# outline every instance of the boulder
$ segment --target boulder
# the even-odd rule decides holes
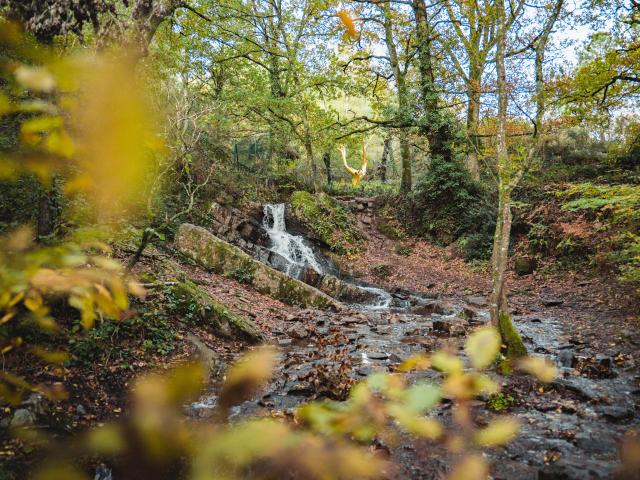
[[[411,313],[418,315],[430,315],[434,314],[445,315],[451,315],[455,313],[454,306],[450,302],[442,301],[433,301],[422,305],[416,306],[411,309]]]
[[[180,226],[175,241],[176,247],[204,267],[217,273],[230,275],[239,270],[247,271],[251,275],[244,275],[245,283],[257,291],[270,296],[287,304],[305,307],[314,307],[322,309],[340,310],[341,306],[338,302],[319,290],[304,283],[289,277],[285,274],[252,258],[241,250],[215,236],[204,228],[185,223]]]
[[[514,269],[517,275],[522,276],[532,274],[536,267],[536,264],[534,259],[530,257],[519,256],[514,258]]]
[[[221,369],[223,365],[223,363],[216,352],[203,343],[196,335],[189,333],[186,337],[190,344],[194,346],[195,353],[198,359],[205,364],[209,372],[215,372]]]
[[[360,288],[352,284],[345,282],[337,277],[327,274],[322,276],[316,285],[319,290],[330,296],[343,302],[352,303],[366,303],[374,300],[378,297],[374,293]]]
[[[11,428],[18,428],[32,426],[35,422],[36,419],[34,414],[30,410],[26,408],[21,408],[16,410],[15,410],[9,424]]]
[[[206,291],[190,281],[178,283],[170,288],[170,293],[173,298],[175,312],[188,322],[192,322],[204,327],[216,335],[225,338],[246,340],[251,343],[258,343],[264,339],[262,334],[256,325],[251,321],[232,312],[223,304],[219,302]]]

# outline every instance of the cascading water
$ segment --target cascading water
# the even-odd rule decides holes
[[[285,204],[265,204],[263,208],[263,225],[271,241],[270,250],[276,253],[286,261],[284,271],[290,276],[296,277],[304,268],[309,267],[321,274],[326,273],[313,251],[302,236],[294,235],[286,231],[285,212]],[[354,285],[361,290],[372,293],[377,297],[372,304],[353,305],[358,308],[364,308],[368,310],[383,310],[390,307],[393,297],[385,290],[374,287]]]
[[[285,216],[285,204],[265,204],[263,208],[264,215],[263,220],[263,225],[271,241],[271,246],[270,250],[282,256],[288,262],[286,273],[291,276],[295,270],[299,270],[307,266],[319,273],[323,273],[323,269],[316,258],[312,249],[305,242],[304,237],[290,234],[286,229]]]

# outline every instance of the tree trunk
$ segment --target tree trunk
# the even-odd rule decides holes
[[[420,76],[420,97],[423,114],[420,130],[427,138],[429,142],[429,148],[431,157],[439,156],[446,159],[453,158],[453,136],[448,122],[439,107],[439,94],[436,88],[432,48],[435,34],[427,16],[427,8],[424,0],[413,0],[413,7],[416,26],[417,63]]]
[[[401,162],[402,168],[402,175],[401,179],[400,192],[407,195],[412,189],[412,184],[411,155],[409,139],[406,133],[402,132],[400,139]]]
[[[499,197],[498,212],[494,239],[492,261],[492,277],[493,287],[490,302],[490,314],[492,324],[499,330],[503,343],[506,347],[506,354],[508,358],[516,358],[526,355],[526,349],[519,334],[513,325],[509,312],[505,286],[505,275],[508,258],[512,218],[511,209],[511,192],[513,188],[511,181],[511,168],[506,139],[508,96],[505,63],[506,35],[506,27],[504,5],[503,0],[496,1],[499,28],[498,32],[496,58],[496,64],[498,88],[498,117],[496,149],[496,159],[498,175],[498,193]]]
[[[469,80],[467,88],[468,103],[467,116],[467,131],[468,139],[467,166],[472,176],[475,180],[479,180],[480,176],[479,171],[478,155],[480,148],[480,143],[478,135],[478,131],[480,107],[480,102],[482,74],[482,68],[480,63],[477,59],[473,59],[470,63],[469,68]]]
[[[314,192],[318,191],[318,183],[317,179],[318,175],[317,168],[314,158],[313,146],[308,136],[305,136],[304,146],[308,163],[310,167],[311,175],[310,181],[309,183],[312,187]]]
[[[506,347],[505,353],[508,358],[517,358],[528,354],[519,334],[513,325],[510,315],[505,286],[505,273],[507,268],[511,226],[512,222],[510,191],[508,187],[501,185],[499,196],[498,214],[492,254],[492,272],[493,288],[490,300],[490,313],[492,325],[496,327],[500,333],[503,343]]]
[[[382,6],[384,17],[385,41],[389,55],[390,62],[396,82],[398,105],[398,119],[401,124],[410,124],[410,109],[408,92],[406,84],[405,73],[400,66],[396,47],[394,40],[390,3],[386,2]],[[411,155],[408,134],[404,129],[400,134],[400,144],[402,173],[400,189],[401,193],[406,194],[410,192],[412,188]]]
[[[387,174],[389,158],[390,150],[391,138],[387,137],[384,141],[383,146],[383,150],[380,163],[378,169],[379,177],[382,182],[386,184],[387,178]]]
[[[42,190],[39,199],[37,225],[37,238],[40,239],[53,235],[59,227],[61,210],[60,200],[61,196],[60,187],[60,181],[58,177],[54,175],[50,188]]]
[[[331,186],[332,185],[332,181],[331,160],[331,156],[329,152],[325,152],[323,156],[323,162],[325,166],[325,168],[327,179],[327,185]]]

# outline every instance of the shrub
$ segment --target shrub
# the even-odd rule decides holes
[[[448,244],[459,239],[466,259],[482,259],[489,257],[495,226],[495,207],[488,194],[479,183],[473,180],[462,163],[457,160],[446,160],[440,157],[435,157],[424,175],[419,179],[413,199],[418,231],[441,244]]]
[[[609,255],[610,259],[614,261],[620,273],[619,279],[638,287],[640,283],[640,224],[640,185],[629,184],[611,185],[598,185],[590,183],[574,184],[566,190],[556,193],[561,197],[571,197],[563,206],[563,210],[574,211],[590,210],[597,213],[597,217],[605,226],[608,231],[607,240],[613,249]],[[573,243],[563,242],[562,246],[563,250],[574,253],[585,247]],[[640,294],[640,287],[636,291]]]
[[[413,246],[411,245],[398,245],[395,250],[397,254],[404,256],[408,256],[412,254],[413,250]]]
[[[324,193],[314,194],[304,191],[297,191],[291,197],[292,214],[320,240],[328,246],[333,251],[342,255],[357,254],[363,248],[363,238],[356,226],[357,222],[354,215],[339,205],[336,200]]]
[[[379,278],[383,278],[389,276],[391,273],[391,269],[389,265],[383,264],[379,264],[372,267],[372,272],[375,276]]]

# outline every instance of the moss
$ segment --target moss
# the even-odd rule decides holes
[[[510,315],[505,312],[500,312],[499,317],[499,329],[503,344],[506,345],[506,350],[505,354],[508,359],[514,359],[526,356],[527,352],[526,348],[519,334],[513,324]]]
[[[168,306],[188,323],[199,324],[207,328],[217,335],[228,338],[240,338],[253,342],[261,340],[262,336],[252,322],[232,312],[224,305],[217,301],[206,292],[191,281],[177,283],[168,290]]]
[[[391,273],[391,268],[389,265],[383,264],[378,264],[372,267],[372,274],[379,278],[384,278],[388,277]]]
[[[305,307],[312,306],[323,308],[339,308],[332,299],[314,288],[273,269],[253,259],[237,248],[221,240],[203,228],[188,224],[182,224],[179,229],[176,239],[176,244],[179,250],[193,258],[203,266],[212,270],[217,273],[233,277],[249,285],[258,292],[271,296],[284,302]]]
[[[363,236],[356,227],[357,223],[355,216],[338,204],[335,200],[325,193],[313,194],[303,191],[293,192],[291,199],[292,214],[321,241],[328,245],[331,250],[342,255],[359,253],[363,247]]]

